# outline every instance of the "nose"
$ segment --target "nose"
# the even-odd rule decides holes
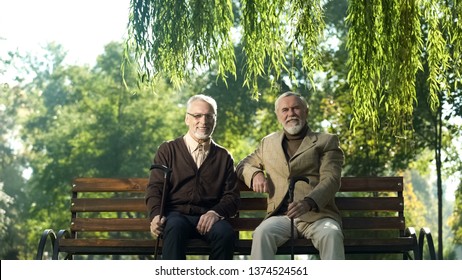
[[[295,110],[295,108],[289,108],[288,111],[288,115],[292,115],[290,116],[295,115],[296,115]]]

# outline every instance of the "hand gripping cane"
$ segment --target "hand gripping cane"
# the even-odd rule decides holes
[[[305,177],[297,176],[290,178],[289,189],[289,204],[293,202],[294,200],[294,195],[295,183],[299,181],[303,181],[309,184],[309,179]],[[291,260],[294,260],[294,218],[291,218]]]
[[[167,187],[172,170],[169,168],[163,165],[152,165],[150,169],[151,170],[155,169],[159,169],[163,171],[164,173],[164,181],[161,199],[160,212],[159,216],[161,220],[164,214],[164,207],[167,189]],[[160,243],[160,239],[163,237],[160,234],[157,238],[156,242],[154,259],[157,260],[159,243]]]

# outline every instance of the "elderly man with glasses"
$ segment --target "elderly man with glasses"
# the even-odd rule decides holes
[[[151,170],[149,181],[146,192],[146,202],[151,221],[151,233],[156,237],[162,236],[163,240],[162,258],[170,260],[186,259],[186,246],[189,238],[202,238],[210,244],[211,250],[209,259],[233,259],[235,239],[235,233],[227,218],[234,216],[237,212],[239,205],[239,190],[236,184],[236,176],[233,157],[226,149],[216,144],[211,137],[216,125],[217,111],[217,105],[215,100],[209,96],[203,95],[195,95],[188,100],[186,108],[185,122],[189,129],[186,134],[173,140],[162,143],[159,147],[153,161],[153,165],[164,165],[172,171],[166,184],[168,190],[163,194],[164,174],[156,168]],[[161,202],[164,195],[165,207],[161,212]]]

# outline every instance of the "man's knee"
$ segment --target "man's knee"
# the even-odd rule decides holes
[[[190,231],[191,225],[187,220],[186,218],[179,216],[176,215],[168,217],[168,218],[166,222],[164,232],[172,234],[177,233],[185,233]]]
[[[261,226],[257,226],[252,234],[254,240],[256,239],[261,240],[263,237],[268,235],[268,231],[267,229],[266,231],[264,227],[260,225]]]
[[[344,236],[342,230],[339,228],[331,227],[327,227],[329,228],[323,228],[323,230],[319,232],[317,236],[318,240],[314,242],[320,247],[329,248],[338,248],[343,247]]]
[[[232,242],[236,239],[236,233],[230,224],[226,221],[220,221],[216,223],[215,223],[210,232],[212,236],[212,238],[215,238],[225,240]]]

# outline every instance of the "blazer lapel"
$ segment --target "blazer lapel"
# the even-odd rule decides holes
[[[272,145],[269,147],[279,147],[276,149],[273,150],[275,151],[271,151],[275,153],[275,157],[278,158],[285,159],[286,161],[286,156],[284,152],[282,143],[284,138],[284,133],[285,132],[281,131],[276,139],[277,143],[277,145]]]
[[[315,146],[316,142],[318,139],[317,135],[313,132],[310,130],[308,130],[306,136],[303,140],[295,154],[293,155],[292,159],[296,158],[298,156],[303,153],[307,150]]]

